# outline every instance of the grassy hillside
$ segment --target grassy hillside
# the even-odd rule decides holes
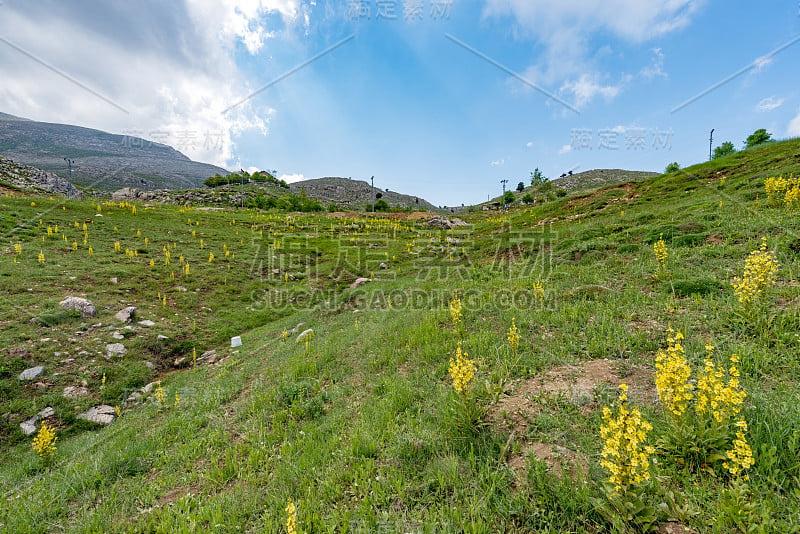
[[[472,226],[452,231],[431,230],[410,218],[350,218],[135,205],[102,205],[4,193],[0,218],[4,262],[0,262],[2,449],[0,456],[0,530],[7,532],[285,532],[289,499],[295,504],[298,532],[576,532],[635,531],[671,521],[698,532],[795,532],[800,524],[800,410],[796,401],[800,376],[800,240],[794,207],[766,197],[765,182],[771,176],[800,174],[800,140],[743,152],[670,175],[574,194],[533,208],[465,217]],[[621,382],[628,386],[626,409],[636,409],[654,429],[643,433],[654,451],[645,453],[650,479],[613,492],[602,452],[615,433],[601,437],[605,406],[618,414]],[[706,366],[706,344],[723,383],[709,399],[724,422],[717,424],[694,408],[702,391],[693,382],[685,418],[670,415],[656,393],[656,357],[667,348],[676,363],[682,351],[667,343],[671,328],[685,336],[681,346],[694,381]],[[749,305],[741,304],[731,284],[763,240],[780,265],[775,283]],[[58,438],[52,459],[39,458],[18,424],[49,405]],[[86,296],[98,307],[95,318],[78,318],[57,306],[67,295]],[[117,418],[104,428],[75,417],[98,403],[120,408]],[[734,477],[726,451],[747,464],[734,423],[742,418],[754,464]],[[467,361],[454,370],[468,387],[458,394],[450,375],[459,347],[476,366],[471,380]],[[730,408],[740,389],[727,376],[733,353],[744,399],[739,409]],[[139,306],[131,331],[113,317],[127,305]],[[128,353],[106,361],[106,343],[122,342]],[[86,396],[65,399],[63,388],[85,382]],[[40,364],[45,372],[32,381],[19,381],[19,373]],[[158,380],[137,402],[125,402],[138,388]],[[653,248],[663,238],[666,260],[660,267]],[[228,338],[239,335],[243,346],[231,349]],[[624,501],[639,512],[625,520]]]

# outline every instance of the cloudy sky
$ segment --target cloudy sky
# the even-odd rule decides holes
[[[730,140],[738,147],[754,129],[765,127],[777,138],[800,136],[800,87],[797,76],[800,54],[800,7],[796,1],[756,3],[703,0],[561,0],[336,0],[192,0],[123,2],[114,0],[0,0],[0,111],[37,120],[74,124],[166,142],[193,158],[231,168],[275,169],[289,179],[336,176],[375,180],[382,187],[423,196],[436,204],[476,203],[499,192],[501,178],[525,182],[535,166],[553,178],[570,169],[615,168],[662,170],[671,160],[687,166],[707,158],[709,129],[715,128],[715,145]]]

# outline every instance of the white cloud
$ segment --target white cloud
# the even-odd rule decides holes
[[[762,99],[756,106],[756,110],[760,112],[766,112],[771,111],[779,107],[783,104],[784,100],[783,98],[777,98],[772,96]]]
[[[575,107],[579,109],[583,108],[597,96],[599,96],[607,100],[611,100],[619,94],[624,84],[627,79],[615,85],[602,85],[593,76],[586,74],[582,74],[578,80],[564,82],[559,90],[560,94],[572,94]]]
[[[664,62],[664,55],[661,48],[653,48],[652,50],[654,57],[652,64],[646,67],[642,68],[639,74],[646,79],[650,79],[658,77],[666,78],[668,77],[667,73],[663,70]]]
[[[529,81],[543,86],[564,85],[575,86],[576,91],[586,96],[588,91],[611,98],[620,92],[611,86],[604,90],[588,87],[584,81],[598,77],[592,60],[607,55],[608,50],[596,51],[588,45],[595,33],[608,33],[628,42],[640,43],[687,26],[706,0],[609,0],[603,3],[592,0],[564,0],[556,3],[551,0],[485,0],[484,17],[511,17],[516,23],[516,35],[521,38],[535,39],[545,47],[534,62],[523,74]],[[663,70],[663,56],[660,49],[653,49],[656,57],[653,63],[638,73],[643,79],[666,75]]]
[[[282,20],[287,28],[299,20],[299,0],[259,0],[233,1],[189,0],[172,3],[144,0],[141,4],[105,3],[95,5],[27,2],[4,5],[0,25],[0,35],[65,75],[58,75],[17,50],[0,41],[0,111],[41,121],[76,124],[118,133],[138,136],[171,145],[191,158],[227,167],[236,162],[235,151],[236,137],[246,131],[268,132],[269,121],[276,110],[254,101],[247,102],[225,114],[221,112],[253,91],[235,63],[235,55],[243,50],[255,54],[275,32],[269,29],[266,21]],[[79,86],[77,82],[115,103],[118,108]]]
[[[532,141],[529,141],[526,145],[527,148],[532,148],[534,144]]]
[[[497,159],[499,160],[495,160],[490,163],[490,166],[494,167],[499,166],[501,166],[505,164],[505,160],[503,159]]]
[[[800,110],[798,110],[798,114],[789,122],[787,129],[787,137],[800,137]]]
[[[278,178],[285,181],[288,183],[292,183],[306,180],[306,178],[303,174],[299,174],[295,173],[296,174],[283,174]]]
[[[567,153],[571,151],[572,150],[572,146],[569,144],[564,144],[558,152],[559,155],[562,155]]]

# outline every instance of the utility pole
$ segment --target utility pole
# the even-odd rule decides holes
[[[714,129],[712,128],[710,132],[709,145],[709,160],[713,159],[712,158],[712,151],[713,137]]]
[[[68,187],[67,196],[69,200],[71,197],[71,166],[74,161],[68,158],[64,157],[65,162],[67,162],[68,166]]]
[[[502,211],[504,212],[506,211],[505,204],[505,186],[507,182],[508,184],[509,179],[502,179],[501,182],[503,190],[502,201]]]
[[[370,180],[371,180],[371,197],[372,211],[374,214],[375,210],[375,206],[374,187],[374,175],[373,175]]]
[[[245,173],[244,169],[240,169],[241,175],[241,208],[244,209],[244,173]]]

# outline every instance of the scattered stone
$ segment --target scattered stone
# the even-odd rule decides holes
[[[151,327],[155,325],[155,324],[153,321],[149,320],[143,320],[138,322],[138,324],[142,326]]]
[[[124,335],[123,335],[118,332],[114,332],[112,335],[113,338],[118,340],[122,340],[124,339]]]
[[[368,278],[358,278],[350,285],[350,289],[355,289],[369,282],[371,280]]]
[[[31,380],[36,378],[42,374],[44,370],[44,366],[36,366],[31,368],[25,369],[19,376],[19,380]]]
[[[129,306],[120,311],[115,315],[115,319],[125,323],[129,323],[135,315],[137,308],[133,306]]]
[[[297,343],[301,342],[303,339],[309,336],[313,336],[313,329],[308,329],[299,334],[296,340]]]
[[[118,284],[118,278],[116,277],[112,277],[111,280],[112,283],[114,284]]]
[[[135,391],[125,400],[125,404],[134,404],[139,402],[142,396],[141,392]]]
[[[389,268],[389,266],[385,263],[381,262],[379,265],[379,269],[384,269],[384,270]]]
[[[145,361],[145,364],[148,369],[153,370],[155,369],[155,365],[151,362],[149,361]]]
[[[89,391],[86,387],[82,386],[68,386],[64,388],[62,395],[64,398],[75,399],[81,398],[89,395]]]
[[[93,423],[104,425],[110,424],[114,420],[115,414],[115,409],[108,405],[99,405],[91,408],[85,412],[77,416],[77,418],[86,420]]]
[[[231,338],[231,347],[233,348],[238,347],[242,345],[242,341],[240,336],[236,336]]]
[[[69,358],[62,360],[61,363],[66,364],[72,363],[76,361],[75,360],[74,358]]]
[[[162,341],[164,341],[169,339],[169,337],[161,334],[160,333],[157,337],[157,340]]]
[[[305,323],[301,322],[288,333],[291,335],[293,335],[299,332],[302,327],[303,327]]]
[[[34,385],[34,389],[41,392],[47,389],[47,385],[45,383],[41,382],[36,382]]]
[[[127,350],[122,343],[113,343],[106,345],[106,353],[105,357],[110,360],[111,358],[124,356],[127,352]]]
[[[150,392],[157,383],[156,382],[152,382],[141,388],[141,392],[144,394],[149,394]]]
[[[173,365],[174,367],[179,368],[183,366],[183,365],[187,363],[188,358],[184,356],[183,356],[174,360]]]
[[[52,417],[55,413],[53,407],[46,407],[41,411],[37,414],[25,421],[19,424],[21,429],[25,435],[30,435],[36,432],[36,423],[41,419]]]
[[[82,317],[94,317],[96,314],[96,307],[92,302],[84,298],[70,296],[59,303],[62,308],[81,312]]]
[[[81,382],[81,386],[84,387],[88,387],[88,381],[84,379]]]
[[[444,229],[452,229],[458,227],[468,225],[462,219],[454,218],[451,220],[445,217],[440,216],[436,216],[431,218],[427,220],[427,225],[435,228]]]

